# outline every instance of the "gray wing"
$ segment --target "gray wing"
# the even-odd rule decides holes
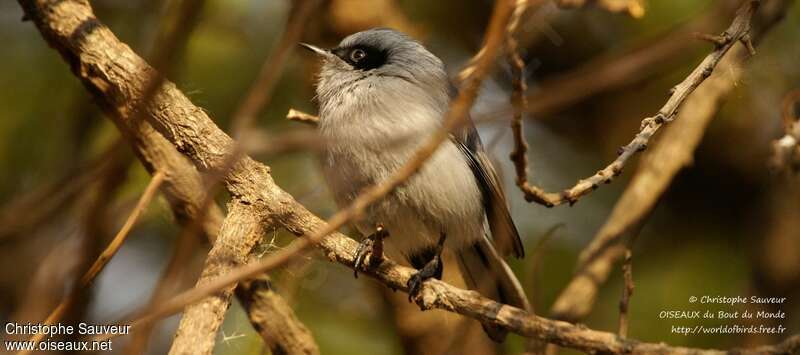
[[[467,116],[467,122],[462,128],[455,132],[451,137],[466,158],[482,192],[483,202],[493,240],[502,255],[508,255],[511,250],[518,259],[524,257],[524,249],[518,232],[510,215],[505,197],[500,181],[482,144],[479,136],[471,120]]]

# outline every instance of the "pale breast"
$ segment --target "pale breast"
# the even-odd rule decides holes
[[[446,97],[433,96],[415,85],[383,91],[379,95],[367,79],[351,90],[339,93],[321,107],[320,133],[326,141],[323,157],[323,172],[339,206],[346,206],[367,187],[382,182],[402,167],[441,124],[441,116],[447,107]],[[480,190],[466,159],[454,144],[448,141],[443,143],[417,174],[413,176],[391,194],[370,206],[356,225],[362,234],[367,235],[373,232],[377,224],[383,224],[391,235],[387,240],[387,249],[405,255],[436,243],[441,232],[447,233],[447,246],[457,248],[480,237],[484,234],[484,215]]]
[[[385,225],[391,236],[387,241],[388,248],[394,249],[397,254],[408,255],[414,251],[436,243],[441,232],[447,233],[447,246],[457,249],[483,235],[484,214],[480,192],[474,177],[462,154],[454,144],[446,141],[418,172],[392,193],[369,207],[356,225],[360,232],[365,235],[372,233],[377,224]],[[327,149],[324,156],[324,173],[338,204],[342,207],[350,204],[365,188],[383,181],[405,164],[416,149],[418,145],[407,145],[378,150],[353,144]]]

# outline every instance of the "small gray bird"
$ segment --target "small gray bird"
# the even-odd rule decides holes
[[[448,80],[442,61],[416,41],[404,34],[390,29],[372,29],[348,36],[336,48],[325,50],[308,44],[301,44],[322,57],[323,63],[316,88],[320,109],[319,131],[326,142],[322,155],[323,172],[338,205],[347,207],[365,187],[380,183],[400,168],[441,124],[455,90]],[[365,236],[357,255],[355,269],[361,268],[368,253],[371,266],[382,258],[383,238],[386,237],[386,254],[398,260],[405,259],[419,271],[409,280],[409,300],[419,292],[422,282],[431,277],[441,278],[442,267],[441,253],[444,247],[454,251],[468,286],[497,301],[526,309],[530,307],[518,281],[501,257],[511,252],[520,259],[524,252],[518,233],[510,216],[500,183],[471,121],[445,141],[415,175],[389,195],[370,206],[353,225]],[[495,341],[504,341],[505,330],[485,324],[483,329]],[[490,230],[493,240],[486,236]]]

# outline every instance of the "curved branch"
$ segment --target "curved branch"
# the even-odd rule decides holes
[[[725,54],[738,42],[742,42],[748,49],[752,49],[750,33],[751,27],[751,18],[760,4],[760,0],[748,0],[738,11],[733,21],[723,34],[717,37],[716,48],[680,83],[671,90],[669,99],[656,114],[643,120],[639,131],[631,142],[619,149],[619,156],[610,164],[590,177],[580,180],[572,187],[557,193],[548,192],[537,186],[530,184],[527,179],[526,169],[527,163],[524,152],[526,147],[521,132],[521,120],[515,118],[515,152],[520,152],[511,156],[517,171],[517,184],[523,192],[528,202],[535,202],[550,207],[567,203],[571,205],[603,184],[608,184],[621,173],[623,168],[630,158],[637,153],[645,150],[652,136],[666,123],[670,122],[677,116],[678,110],[685,101],[704,80],[709,77]]]

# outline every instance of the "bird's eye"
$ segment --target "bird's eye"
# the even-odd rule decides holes
[[[365,51],[357,48],[357,49],[352,50],[350,53],[350,59],[354,62],[358,62],[365,58],[367,55]]]

